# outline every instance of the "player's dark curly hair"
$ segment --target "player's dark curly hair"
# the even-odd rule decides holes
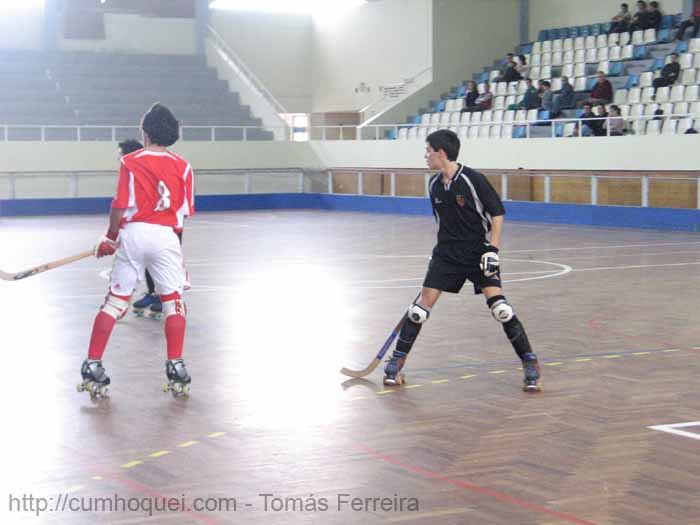
[[[179,123],[171,111],[160,103],[156,103],[145,114],[142,121],[142,130],[147,133],[152,143],[166,147],[173,145],[179,138]]]
[[[445,129],[440,129],[427,136],[426,141],[435,152],[442,150],[444,151],[448,160],[452,161],[456,161],[458,157],[461,145],[458,136],[453,131]]]
[[[119,142],[118,146],[120,150],[122,155],[127,155],[133,152],[138,150],[143,149],[143,145],[138,141],[134,139],[129,139]]]

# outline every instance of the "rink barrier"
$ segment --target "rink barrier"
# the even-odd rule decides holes
[[[587,205],[513,201],[506,201],[507,220],[545,223],[653,229],[695,232],[700,231],[700,210],[622,206]],[[273,194],[202,195],[197,198],[197,211],[221,212],[228,211],[301,209],[429,216],[432,212],[429,200],[423,197],[400,197],[339,195],[315,193],[281,193]],[[59,198],[55,199],[22,199],[0,200],[0,217],[100,214],[107,214],[111,203],[109,198]]]

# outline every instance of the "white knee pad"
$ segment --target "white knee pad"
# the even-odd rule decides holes
[[[115,296],[110,293],[107,296],[104,304],[102,307],[103,312],[117,320],[125,316],[128,311],[129,306],[129,302],[125,300]]]
[[[504,300],[500,300],[495,303],[491,306],[491,311],[494,318],[500,323],[504,324],[510,321],[514,316],[514,312],[512,307]]]
[[[163,313],[166,318],[173,315],[179,315],[186,318],[186,307],[184,301],[181,299],[175,299],[173,300],[169,300],[163,303]]]
[[[412,304],[408,309],[408,317],[413,323],[418,324],[422,324],[427,321],[430,315],[430,310],[426,307],[419,304]]]

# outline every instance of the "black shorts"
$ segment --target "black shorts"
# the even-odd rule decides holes
[[[459,293],[467,279],[473,284],[475,294],[481,294],[483,289],[487,287],[501,287],[500,271],[491,277],[486,277],[481,270],[480,265],[481,253],[474,253],[467,256],[463,256],[460,264],[456,264],[442,256],[436,248],[430,261],[427,273],[423,283],[423,287],[431,288],[450,293]]]

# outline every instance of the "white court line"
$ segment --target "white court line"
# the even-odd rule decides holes
[[[613,266],[615,267],[601,267],[589,268],[573,269],[574,272],[596,271],[611,270],[636,269],[641,268],[669,267],[681,266],[696,265],[700,265],[700,262],[689,262],[687,263],[669,263],[665,264],[645,265]]]
[[[679,428],[696,427],[700,426],[700,421],[694,421],[696,422],[691,422],[672,424],[650,426],[646,428],[658,431],[664,432],[689,438],[693,439],[700,440],[700,434],[696,433],[679,430]]]
[[[249,228],[251,225],[245,224],[228,223],[221,221],[199,220],[192,219],[187,221],[187,227],[195,225],[211,225],[224,226],[234,228]]]

